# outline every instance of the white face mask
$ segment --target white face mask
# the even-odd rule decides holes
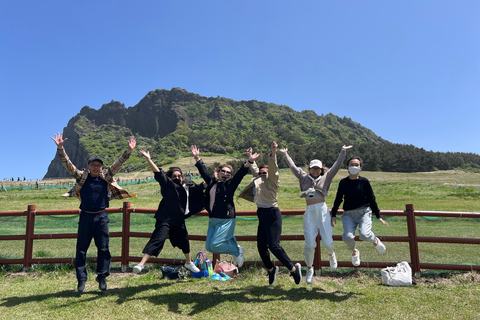
[[[360,167],[353,166],[349,166],[348,168],[348,172],[353,175],[357,175],[360,171],[361,170]]]

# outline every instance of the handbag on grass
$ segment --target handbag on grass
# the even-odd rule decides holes
[[[192,276],[196,278],[209,277],[214,274],[213,273],[212,262],[207,258],[204,252],[205,251],[202,251],[198,252],[194,261],[195,266],[197,266],[200,270],[200,272],[192,272]]]
[[[410,266],[407,261],[403,261],[392,267],[388,267],[381,270],[382,281],[384,285],[395,286],[408,286],[412,285],[412,271]]]
[[[233,263],[233,257],[230,255],[225,255],[223,261],[217,261],[215,265],[214,271],[217,272],[222,272],[229,276],[230,277],[234,276],[235,273],[239,273],[238,269]],[[227,261],[227,258],[230,258],[230,261]]]
[[[172,280],[176,280],[185,278],[189,271],[187,270],[185,273],[181,274],[179,270],[184,266],[175,267],[171,266],[165,267],[162,266],[161,268],[162,274],[162,278],[166,278]]]

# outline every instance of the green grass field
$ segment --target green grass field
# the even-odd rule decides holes
[[[39,265],[24,273],[21,266],[0,265],[0,312],[5,320],[26,317],[33,319],[76,319],[89,317],[96,319],[163,318],[167,319],[188,318],[312,319],[316,318],[337,319],[365,318],[376,319],[474,319],[480,318],[480,276],[478,272],[443,272],[432,270],[422,270],[422,276],[412,287],[396,288],[382,286],[378,269],[340,268],[334,272],[325,267],[310,286],[303,282],[297,287],[283,267],[275,285],[269,287],[265,271],[257,267],[243,267],[238,277],[229,282],[219,282],[203,279],[189,279],[181,281],[162,280],[158,265],[150,264],[148,272],[138,276],[130,272],[122,273],[118,264],[112,263],[112,274],[108,279],[108,290],[101,294],[94,279],[94,264],[90,265],[87,292],[81,295],[75,292],[76,282],[72,265]],[[413,203],[416,210],[480,212],[480,174],[456,171],[426,173],[396,173],[362,172],[371,181],[380,209],[405,210],[405,204]],[[0,192],[0,211],[26,210],[28,204],[35,204],[37,210],[78,209],[78,200],[60,198],[65,189],[41,189]],[[420,243],[420,262],[480,265],[480,249],[474,245]],[[446,218],[431,220],[417,217],[417,231],[420,236],[480,237],[480,222],[476,219],[460,219]],[[398,262],[403,260],[410,261],[408,245],[403,243],[387,243],[387,253],[381,256],[370,244],[361,242],[357,245],[362,253],[362,261]],[[305,209],[305,203],[299,196],[298,183],[289,170],[280,170],[281,186],[279,193],[280,209]],[[34,240],[34,257],[74,257],[76,244],[74,240]],[[128,186],[130,193],[137,193],[137,197],[129,199],[133,208],[157,208],[160,198],[158,183],[152,182]],[[76,232],[78,217],[37,216],[35,233],[61,233]],[[385,227],[375,219],[372,230],[379,235],[407,235],[405,217],[384,217],[391,226]],[[0,217],[0,235],[23,234],[25,230],[25,217]],[[0,241],[0,255],[3,259],[23,257],[23,241]],[[151,215],[132,213],[132,231],[153,232],[154,220]],[[283,221],[283,234],[302,234],[302,216],[296,217],[286,216]],[[281,244],[293,260],[303,260],[303,241],[286,241]],[[187,220],[189,234],[206,234],[207,217],[193,217]],[[257,221],[237,219],[236,235],[252,235],[256,233]],[[326,202],[331,209],[339,180],[347,174],[342,169],[334,181]],[[133,239],[130,248],[131,255],[141,256],[141,252],[148,239]],[[337,257],[340,261],[349,261],[350,254],[342,242],[335,242]],[[160,257],[184,258],[182,253],[167,243]],[[245,247],[247,260],[260,260],[254,243],[241,243]],[[120,231],[122,222],[120,214],[111,214],[110,231]],[[112,255],[120,255],[120,238],[111,238]],[[236,210],[255,210],[254,205],[239,199]],[[192,253],[203,249],[203,243],[191,241]],[[183,159],[181,165],[185,171],[191,170],[191,161]],[[334,235],[342,235],[341,219],[334,229]],[[136,173],[135,179],[151,176],[151,172]],[[111,207],[122,207],[122,201],[111,201]],[[92,243],[88,256],[96,256],[96,250]],[[250,180],[247,175],[239,189],[243,188]]]

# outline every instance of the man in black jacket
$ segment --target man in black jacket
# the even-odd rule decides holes
[[[172,245],[181,249],[185,256],[186,260],[185,267],[192,272],[198,272],[200,271],[191,260],[190,249],[188,234],[185,223],[186,218],[203,210],[204,190],[203,184],[197,185],[192,181],[184,179],[181,169],[177,167],[172,167],[166,173],[155,165],[151,159],[150,153],[140,149],[140,152],[147,160],[161,188],[162,199],[155,215],[156,222],[154,231],[149,241],[143,251],[144,255],[139,264],[133,267],[133,272],[139,274],[144,268],[145,263],[149,260],[151,256],[159,256],[168,235]]]
[[[191,151],[196,161],[195,165],[198,169],[200,174],[207,184],[207,188],[205,192],[205,207],[209,214],[209,225],[207,233],[206,248],[207,251],[218,254],[231,254],[234,258],[234,263],[239,267],[243,266],[244,258],[244,252],[243,247],[238,246],[234,233],[235,226],[236,222],[234,200],[234,193],[243,178],[247,174],[248,169],[255,160],[259,158],[261,154],[257,153],[250,155],[248,161],[243,164],[236,174],[232,178],[232,167],[226,164],[222,164],[217,168],[218,178],[212,179],[199,155],[199,150],[195,145],[191,145]]]

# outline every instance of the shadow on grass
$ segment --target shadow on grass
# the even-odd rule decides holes
[[[48,300],[54,298],[61,298],[66,299],[70,302],[58,307],[68,307],[74,304],[87,302],[113,295],[117,295],[119,298],[131,296],[135,295],[143,291],[154,290],[159,290],[169,286],[174,283],[164,282],[165,283],[151,284],[121,288],[107,289],[107,291],[99,291],[96,286],[92,289],[86,291],[82,293],[74,290],[66,290],[58,292],[45,294],[27,296],[25,297],[18,297],[0,298],[0,306],[11,307],[32,302],[39,302]],[[83,299],[72,300],[69,298],[81,298]]]
[[[184,314],[185,307],[192,308],[188,315],[190,316],[195,315],[216,307],[225,303],[254,304],[263,304],[275,301],[288,301],[297,302],[303,300],[328,300],[332,302],[342,302],[357,294],[352,292],[343,292],[339,291],[331,292],[326,292],[322,289],[318,287],[307,288],[303,287],[298,287],[291,289],[285,289],[275,286],[270,286],[266,287],[230,288],[212,288],[213,292],[199,293],[188,293],[178,292],[166,295],[158,295],[139,299],[146,299],[151,303],[157,305],[163,305],[167,306],[169,312]]]
[[[182,287],[174,288],[174,293],[167,287],[182,283],[163,279],[160,283],[108,289],[104,293],[96,289],[82,293],[71,290],[67,290],[46,294],[39,294],[23,297],[16,297],[0,298],[0,307],[12,307],[33,302],[37,303],[51,299],[65,299],[65,303],[55,306],[59,308],[66,308],[103,298],[116,297],[118,305],[131,301],[145,300],[157,306],[165,306],[171,312],[185,315],[185,310],[190,310],[189,315],[195,315],[226,303],[254,304],[262,304],[274,301],[290,301],[295,302],[303,300],[327,300],[333,302],[342,302],[358,294],[351,292],[344,292],[340,291],[328,292],[319,287],[297,287],[290,289],[285,289],[279,286],[253,286],[242,288],[227,288],[223,286],[210,285],[199,290],[205,292],[186,292]],[[148,291],[157,291],[147,296],[141,294]],[[165,293],[163,289],[170,292]]]

